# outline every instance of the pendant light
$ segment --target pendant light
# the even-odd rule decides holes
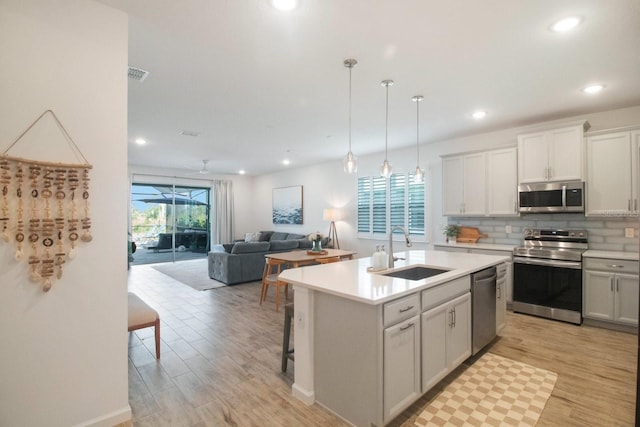
[[[411,98],[416,104],[417,113],[416,126],[416,144],[417,160],[417,164],[414,175],[414,182],[418,183],[422,183],[424,180],[424,172],[419,165],[420,161],[419,154],[419,103],[425,98],[421,95],[417,95]]]
[[[385,158],[383,163],[380,169],[380,175],[383,177],[388,179],[392,173],[392,168],[391,164],[387,161],[388,145],[388,120],[389,112],[388,114],[389,87],[395,83],[391,80],[382,80],[381,84],[386,87],[386,115],[385,138]]]
[[[346,173],[351,174],[357,172],[357,157],[353,155],[352,151],[351,140],[351,136],[352,132],[351,127],[351,104],[352,80],[351,76],[353,67],[357,64],[357,60],[353,59],[345,59],[343,65],[349,69],[349,120],[348,124],[349,128],[349,132],[348,136],[349,142],[349,150],[346,156],[343,161],[343,168]]]

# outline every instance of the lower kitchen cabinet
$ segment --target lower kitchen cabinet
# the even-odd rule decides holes
[[[420,360],[420,317],[417,315],[411,318],[384,330],[384,420],[390,420],[400,413],[421,395]]]
[[[605,259],[586,258],[584,263],[583,280],[583,318],[588,319],[599,320],[623,325],[638,326],[638,297],[639,289],[638,262],[625,260]]]
[[[469,292],[461,296],[422,313],[421,323],[422,335],[422,393],[426,392],[471,355],[471,297]]]

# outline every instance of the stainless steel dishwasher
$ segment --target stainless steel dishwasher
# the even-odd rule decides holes
[[[472,354],[474,355],[495,338],[496,334],[496,282],[497,276],[495,267],[491,267],[475,273],[471,277],[472,311]]]

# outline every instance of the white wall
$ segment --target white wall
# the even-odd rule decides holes
[[[246,232],[268,229],[305,233],[317,230],[328,233],[328,224],[322,220],[322,210],[327,207],[340,207],[347,213],[347,219],[336,224],[341,247],[358,251],[358,256],[369,256],[378,242],[364,239],[358,239],[356,229],[357,201],[357,177],[343,173],[341,159],[332,162],[255,177],[253,189],[254,199],[252,210],[255,214],[255,223],[249,223],[249,228],[237,228],[237,235],[241,236]],[[517,134],[527,132],[527,127],[507,129],[427,144],[421,144],[420,149],[421,167],[425,168],[429,177],[427,194],[429,206],[430,236],[431,241],[443,241],[441,231],[448,218],[442,216],[442,202],[441,155],[517,145]],[[271,194],[273,188],[292,185],[303,185],[304,224],[300,226],[274,226],[271,221]],[[592,131],[636,125],[640,125],[640,106],[560,119],[545,123],[550,126],[559,123],[585,119],[590,123]],[[396,171],[410,171],[416,168],[416,150],[413,146],[405,149],[389,151],[388,158]],[[377,175],[384,156],[380,153],[359,158],[358,176]],[[430,245],[418,243],[413,246],[419,249],[430,247]],[[353,149],[357,156],[359,141],[353,141]],[[394,249],[398,250],[402,247],[402,243],[396,243]]]
[[[127,17],[122,13],[89,0],[1,0],[0,6],[0,142],[3,150],[39,115],[48,108],[55,112],[93,168],[91,172],[91,211],[93,242],[80,244],[75,259],[67,262],[62,279],[54,281],[48,294],[28,280],[27,263],[14,261],[14,245],[0,242],[0,426],[19,426],[114,425],[132,418],[128,402],[127,365],[127,267],[126,261],[127,175]],[[13,148],[10,154],[37,160],[78,163],[58,130],[50,122]]]

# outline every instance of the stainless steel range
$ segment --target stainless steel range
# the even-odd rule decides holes
[[[526,228],[524,232],[524,246],[514,249],[514,276],[513,307],[514,311],[578,324],[582,323],[582,253],[588,249],[588,234],[586,230],[563,230]]]

